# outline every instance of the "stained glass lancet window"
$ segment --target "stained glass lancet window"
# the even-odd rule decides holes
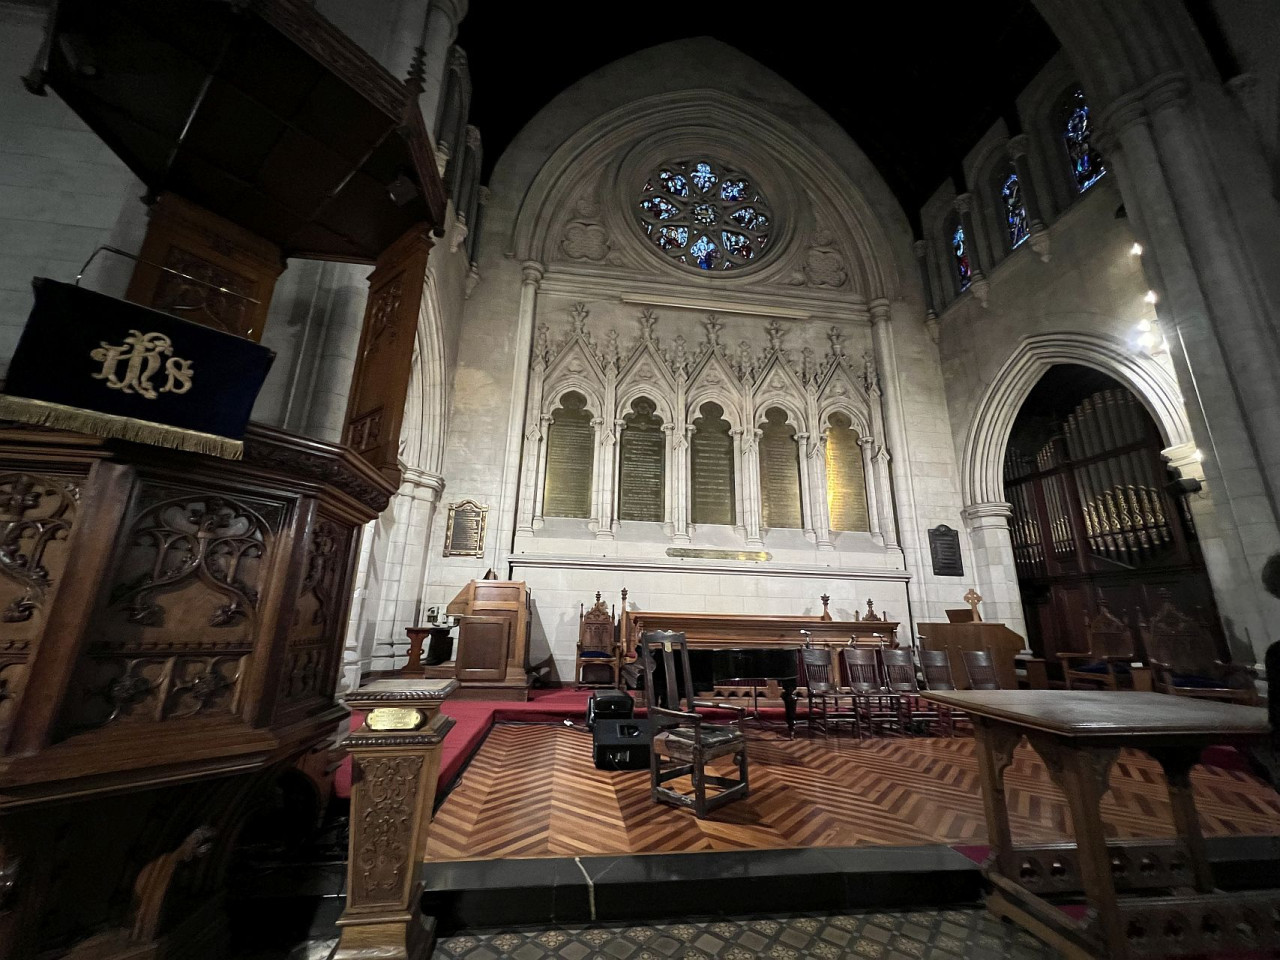
[[[760,260],[769,248],[774,219],[769,204],[750,177],[709,158],[696,158],[668,161],[651,172],[641,190],[636,209],[639,226],[652,244],[676,263],[694,270],[721,272],[745,266]]]
[[[1015,248],[1028,239],[1029,231],[1027,212],[1022,197],[1021,187],[1016,173],[1010,173],[1002,185],[1001,194],[1011,248]]]
[[[1105,174],[1106,168],[1102,158],[1092,144],[1092,128],[1090,111],[1082,89],[1077,87],[1067,96],[1063,106],[1063,136],[1074,181],[1079,191],[1083,192]]]
[[[957,281],[960,291],[966,290],[970,285],[972,278],[972,270],[963,225],[956,224],[953,231],[951,241]]]

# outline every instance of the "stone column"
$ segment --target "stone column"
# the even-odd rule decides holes
[[[762,431],[758,429],[751,429],[743,432],[741,447],[744,479],[742,501],[746,515],[744,524],[747,546],[764,547],[762,536],[762,489],[759,465],[759,442],[762,436]]]
[[[549,429],[553,418],[548,414],[544,414],[539,417],[539,427],[538,432],[539,440],[536,464],[534,498],[534,507],[532,527],[535,530],[545,527],[544,512],[545,480],[547,464],[547,441]]]
[[[1277,287],[1251,260],[1249,234],[1262,231],[1267,215],[1258,210],[1253,221],[1243,223],[1221,192],[1235,187],[1222,181],[1213,143],[1189,112],[1186,79],[1172,75],[1144,92],[1120,98],[1102,117],[1100,142],[1108,164],[1119,179],[1129,217],[1144,248],[1142,265],[1157,296],[1157,312],[1187,404],[1188,418],[1204,461],[1205,491],[1214,500],[1215,529],[1200,532],[1218,605],[1237,660],[1251,655],[1260,663],[1280,606],[1260,589],[1260,567],[1280,545],[1280,384],[1275,375],[1280,357],[1275,321],[1264,302]]]
[[[445,76],[450,64],[450,50],[456,40],[458,25],[467,13],[468,0],[429,0],[423,49],[424,74],[422,82],[423,90],[419,102],[427,129],[433,136],[437,129],[441,102],[445,84]]]
[[[871,437],[860,437],[858,441],[863,460],[864,472],[864,480],[868,503],[868,515],[870,534],[874,541],[883,545],[884,541],[879,514],[879,503],[880,497],[873,459],[875,442]]]
[[[460,148],[464,140],[463,131],[466,119],[464,107],[464,78],[467,68],[466,54],[455,45],[450,52],[439,122],[433,133],[436,141],[436,160],[439,174],[443,177],[449,160]]]
[[[807,538],[816,543],[816,533],[814,519],[812,485],[808,459],[809,433],[797,433],[795,439],[797,446],[797,464],[800,475],[801,487],[800,494],[801,498],[802,530]]]
[[[534,332],[536,325],[537,290],[546,269],[540,262],[529,260],[523,264],[519,312],[512,361],[512,389],[507,420],[507,432],[503,461],[503,482],[498,501],[498,510],[491,517],[495,529],[490,566],[499,571],[505,552],[510,549],[510,542],[503,542],[514,533],[514,512],[508,517],[509,503],[518,493],[520,454],[524,430],[524,413],[527,408]]]
[[[818,438],[811,438],[807,459],[812,476],[813,506],[813,518],[817,546],[820,551],[834,551],[832,536],[828,499],[828,481],[826,469],[826,451],[828,439],[828,434],[825,430]]]
[[[1018,179],[1022,201],[1028,216],[1029,236],[1027,241],[1043,262],[1048,262],[1050,258],[1050,237],[1044,218],[1029,157],[1030,137],[1024,133],[1011,137],[1008,144],[1008,152]]]
[[[608,492],[607,470],[612,458],[614,439],[611,430],[606,429],[606,420],[602,417],[596,417],[591,420],[595,440],[591,498],[592,512],[589,527],[594,532],[597,539],[613,539],[613,533],[610,527],[607,508]]]
[[[434,804],[443,741],[455,721],[439,712],[442,702],[459,686],[457,680],[382,680],[367,685],[344,698],[350,708],[369,711],[361,725],[342,742],[353,759],[353,769],[346,906],[337,923],[341,934],[333,960],[366,960],[374,956],[391,960],[424,960],[430,953],[435,921],[420,914],[423,883],[420,877]]]
[[[927,258],[928,243],[921,239],[913,242],[913,251],[917,261],[926,307],[925,327],[933,343],[938,343],[940,333],[936,309],[936,303]]]
[[[1020,593],[1009,525],[1013,508],[1006,502],[969,504],[961,512],[968,528],[976,566],[974,574],[987,614],[986,619],[1001,622],[1024,638],[1024,650],[1029,650],[1025,639],[1027,634]]]
[[[672,539],[676,542],[690,543],[690,442],[695,428],[691,425],[687,425],[682,429],[672,423],[671,446],[673,453],[674,474],[671,486],[673,497],[672,510],[673,520]]]
[[[665,535],[674,538],[677,530],[678,511],[677,498],[682,491],[677,482],[680,457],[676,447],[676,425],[670,422],[662,424],[661,428],[664,435],[664,463],[665,467],[664,488],[664,506],[663,521]]]
[[[730,432],[734,443],[734,457],[735,481],[734,485],[735,503],[735,532],[744,539],[747,535],[747,514],[745,487],[747,480],[743,449],[743,430],[733,428]]]
[[[408,523],[403,535],[404,549],[400,573],[400,588],[398,596],[397,635],[402,634],[405,626],[420,624],[428,588],[428,576],[432,554],[431,536],[436,510],[445,486],[444,477],[423,470],[407,467],[404,471],[401,493],[410,499]],[[413,605],[411,613],[408,603]]]
[[[954,203],[966,240],[966,244],[969,255],[971,271],[970,289],[985,307],[989,297],[989,283],[986,276],[973,214],[974,196],[966,192],[956,196]]]

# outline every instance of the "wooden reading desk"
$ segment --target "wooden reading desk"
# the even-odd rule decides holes
[[[991,853],[984,870],[993,887],[986,904],[995,915],[1018,922],[1072,958],[1162,957],[1272,950],[1280,946],[1280,933],[1271,917],[1280,905],[1280,889],[1223,892],[1215,890],[1188,775],[1206,746],[1225,743],[1245,748],[1267,744],[1271,736],[1265,709],[1143,692],[1002,690],[925,693],[926,699],[967,712],[973,719]],[[1142,750],[1158,761],[1165,772],[1177,837],[1165,840],[1107,841],[1099,805],[1108,788],[1109,771],[1122,746]],[[1002,782],[1016,746],[1025,736],[1067,798],[1076,844],[1014,846]],[[1084,893],[1090,908],[1085,920],[1078,924],[1044,897]]]

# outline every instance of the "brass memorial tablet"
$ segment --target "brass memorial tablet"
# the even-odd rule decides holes
[[[572,390],[561,397],[561,406],[552,411],[552,423],[548,426],[543,516],[587,518],[591,517],[591,499],[594,459],[595,432],[591,423],[592,415],[586,408],[586,397]]]
[[[765,412],[766,420],[761,426],[762,434],[759,444],[759,451],[763,525],[767,528],[802,528],[801,495],[798,448],[794,427],[787,422],[787,413],[778,407],[771,407]]]
[[[648,398],[637,398],[631,405],[633,412],[626,415],[619,440],[619,485],[618,516],[620,520],[649,521],[660,522],[664,520],[666,437],[662,430],[662,419],[654,414],[655,406]]]
[[[484,546],[488,507],[469,499],[450,505],[445,532],[444,556],[483,556]]]
[[[862,452],[859,447],[859,435],[852,427],[852,422],[846,414],[834,413],[829,416],[826,450],[827,492],[830,527],[832,531],[869,531],[870,527]]]
[[[691,521],[696,524],[720,524],[731,525],[735,523],[734,446],[729,423],[722,418],[723,408],[713,402],[702,404],[700,411],[702,415],[694,420],[695,429],[690,440],[690,481]]]

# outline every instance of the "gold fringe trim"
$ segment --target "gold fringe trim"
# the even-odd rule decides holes
[[[149,421],[115,415],[28,398],[0,394],[0,418],[36,425],[182,450],[238,461],[243,458],[243,442],[213,434],[185,429]]]

